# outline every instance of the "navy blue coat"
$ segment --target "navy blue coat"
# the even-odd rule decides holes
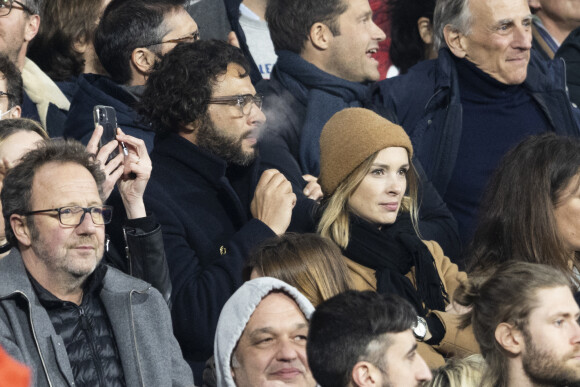
[[[462,133],[462,110],[457,73],[451,52],[445,48],[439,51],[438,59],[421,62],[410,69],[407,74],[379,82],[373,88],[373,103],[388,111],[393,112],[410,137],[413,144],[415,154],[421,162],[427,175],[441,196],[445,194],[454,169]],[[545,61],[533,57],[528,68],[527,78],[523,85],[545,114],[556,134],[580,136],[580,111],[572,106],[567,95],[564,64],[561,60]]]
[[[201,376],[204,362],[213,354],[213,343],[218,317],[225,302],[242,283],[242,269],[250,249],[275,233],[261,221],[252,218],[249,208],[258,178],[257,161],[249,167],[228,166],[226,162],[202,150],[187,140],[175,134],[171,134],[166,138],[157,141],[151,155],[153,170],[145,195],[146,208],[155,214],[162,228],[167,259],[173,286],[172,299],[172,314],[175,334],[180,344],[185,358],[194,369],[196,376]]]
[[[149,126],[141,122],[141,117],[133,108],[137,99],[108,77],[94,74],[83,74],[78,77],[78,89],[72,99],[67,119],[65,123],[64,137],[76,139],[87,145],[94,129],[93,114],[93,106],[98,105],[111,106],[115,108],[119,127],[127,134],[144,140],[149,152],[153,147],[154,132]]]

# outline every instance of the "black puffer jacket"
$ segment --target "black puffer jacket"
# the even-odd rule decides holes
[[[44,288],[29,275],[31,281],[42,305],[46,309],[57,334],[62,337],[69,359],[76,386],[82,387],[105,386],[125,386],[123,371],[112,328],[104,306],[98,295],[101,291],[103,278],[107,270],[106,265],[100,265],[88,279],[84,288],[83,300],[80,305],[58,299]]]

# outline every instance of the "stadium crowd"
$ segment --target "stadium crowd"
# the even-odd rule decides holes
[[[308,387],[393,386],[580,386],[580,99],[580,0],[0,0],[0,386],[215,386],[219,387],[292,386]]]

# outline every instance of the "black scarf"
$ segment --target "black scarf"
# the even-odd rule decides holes
[[[379,230],[376,226],[354,216],[350,223],[350,237],[348,245],[344,252],[346,257],[364,266],[376,270],[377,288],[378,293],[391,293],[399,295],[409,301],[415,308],[418,314],[424,316],[428,310],[444,310],[447,299],[447,294],[438,273],[433,256],[425,245],[416,234],[408,213],[401,213],[393,224],[384,226]],[[405,275],[415,267],[415,281],[417,285],[417,289]]]

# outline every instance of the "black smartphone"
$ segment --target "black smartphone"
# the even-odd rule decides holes
[[[93,110],[93,115],[95,127],[100,124],[103,128],[103,133],[100,140],[99,144],[99,148],[104,145],[115,139],[116,139],[117,129],[117,123],[116,112],[114,108],[110,106],[96,105]],[[117,147],[113,152],[109,155],[108,160],[110,160],[117,156],[120,153]]]

